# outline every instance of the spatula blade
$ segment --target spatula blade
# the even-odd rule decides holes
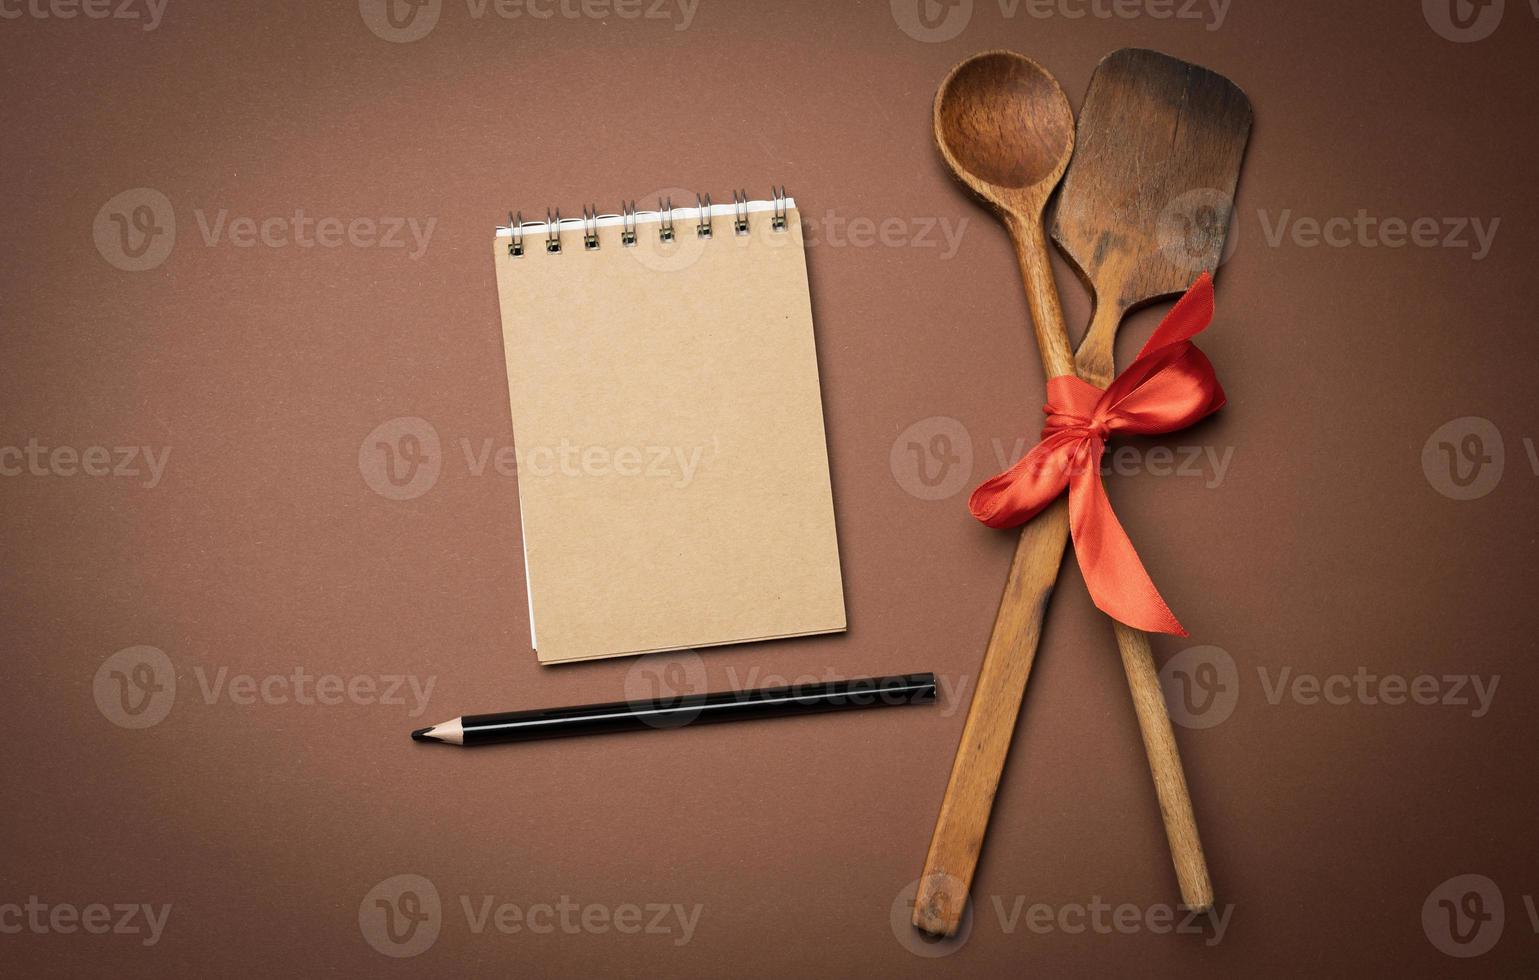
[[[1215,271],[1223,255],[1240,167],[1251,130],[1252,108],[1248,98],[1233,82],[1215,72],[1154,51],[1129,48],[1110,53],[1095,70],[1079,119],[1076,148],[1059,195],[1051,234],[1096,294],[1097,304],[1113,304],[1120,314],[1185,290],[1202,271]]]

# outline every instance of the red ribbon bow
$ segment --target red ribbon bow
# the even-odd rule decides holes
[[[1099,474],[1106,440],[1114,431],[1135,434],[1166,433],[1183,429],[1220,409],[1227,399],[1206,356],[1189,340],[1210,324],[1214,307],[1212,279],[1205,273],[1178,302],[1128,368],[1103,390],[1071,374],[1050,379],[1042,441],[1011,468],[980,485],[971,496],[968,509],[980,521],[993,528],[1017,527],[1041,512],[1068,488],[1071,532],[1079,565],[1096,606],[1113,618],[1139,630],[1188,636],[1154,586],[1110,505]]]

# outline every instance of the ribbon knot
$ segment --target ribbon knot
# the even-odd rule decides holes
[[[1212,279],[1205,273],[1172,309],[1128,368],[1103,390],[1071,374],[1049,380],[1041,441],[1011,468],[978,486],[969,500],[969,511],[980,521],[993,528],[1018,527],[1042,511],[1067,489],[1069,496],[1070,529],[1079,563],[1094,604],[1113,618],[1139,630],[1187,636],[1151,581],[1108,501],[1099,473],[1107,439],[1115,432],[1155,434],[1180,430],[1219,410],[1227,400],[1209,360],[1189,339],[1208,327],[1214,312]]]

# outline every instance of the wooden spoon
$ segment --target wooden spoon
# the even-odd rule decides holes
[[[1057,203],[1053,234],[1095,296],[1094,316],[1074,361],[1080,378],[1104,388],[1114,376],[1114,342],[1118,328],[1128,311],[1186,290],[1202,271],[1214,272],[1221,261],[1240,167],[1251,129],[1252,107],[1242,91],[1222,75],[1156,52],[1125,48],[1105,57],[1095,71],[1080,115],[1077,150]],[[1155,785],[1184,905],[1199,909],[1211,907],[1214,897],[1179,756],[1146,633],[1113,623]]]
[[[943,156],[958,179],[992,206],[1012,236],[1026,289],[1039,351],[1047,378],[1073,373],[1074,369],[1041,218],[1045,204],[1065,171],[1074,147],[1074,121],[1069,102],[1055,79],[1032,60],[1009,51],[990,51],[956,65],[939,88],[934,109],[934,134]],[[945,936],[954,935],[963,914],[989,817],[1040,636],[1041,625],[1069,536],[1066,498],[1060,500],[1023,527],[916,893],[913,921],[922,931]]]

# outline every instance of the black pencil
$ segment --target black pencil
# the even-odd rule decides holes
[[[747,691],[681,695],[669,698],[465,716],[412,732],[412,739],[468,746],[587,734],[677,728],[687,725],[803,714],[857,708],[932,703],[936,698],[936,682],[932,672],[892,677],[866,678]]]

